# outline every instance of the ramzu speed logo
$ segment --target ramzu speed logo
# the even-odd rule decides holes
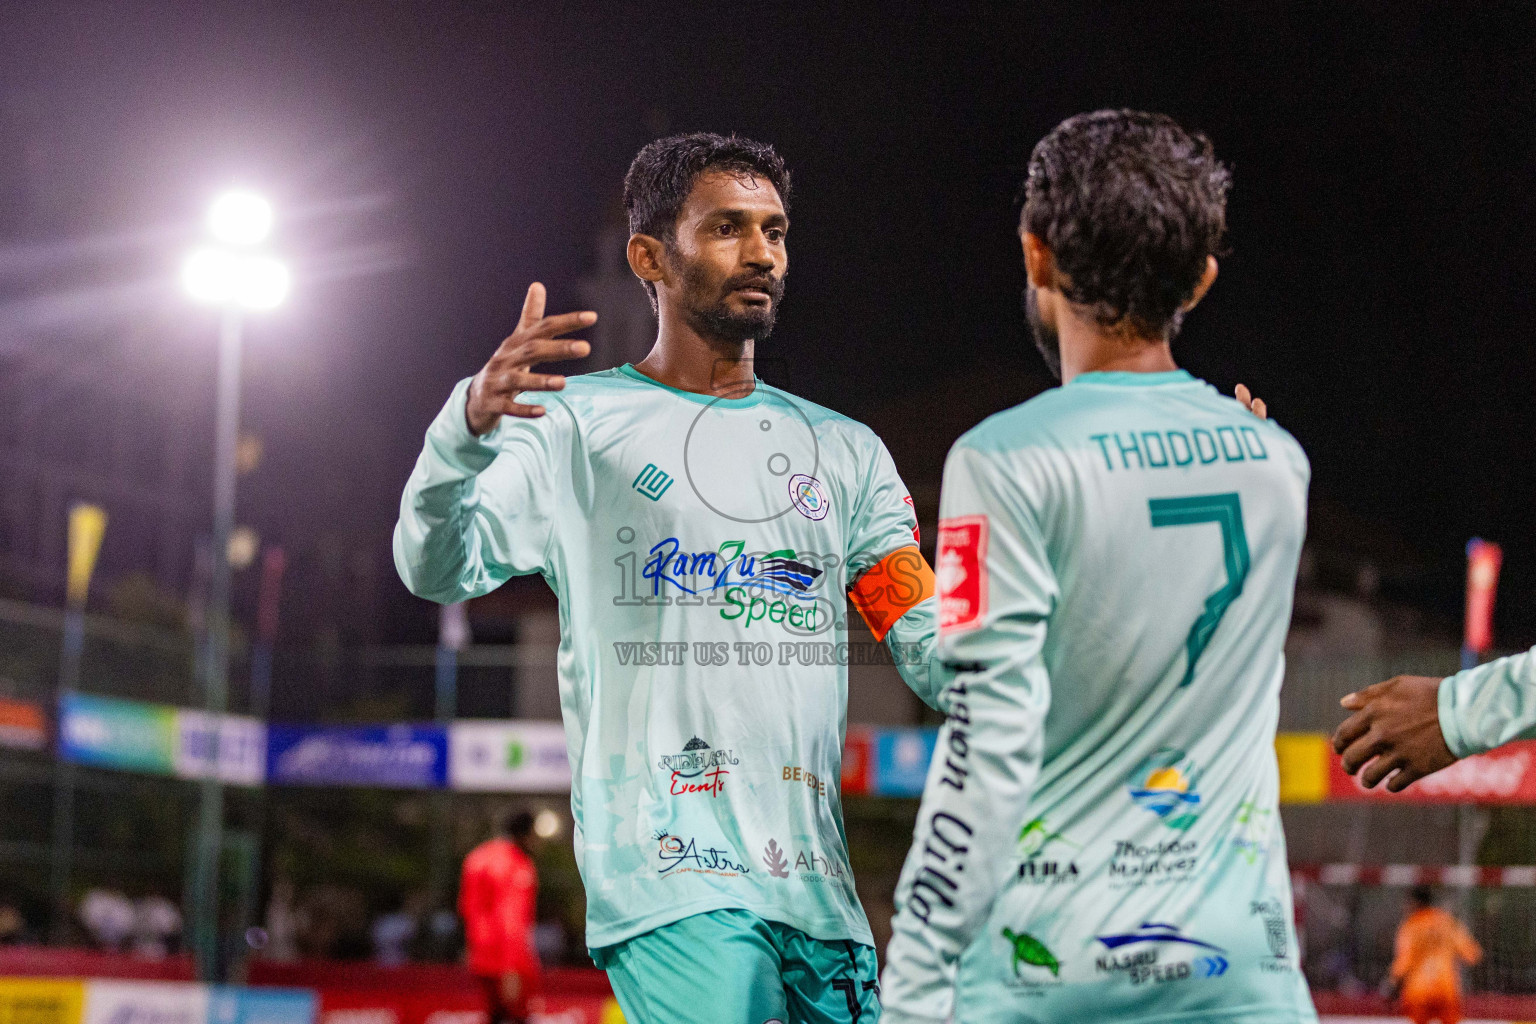
[[[987,593],[986,566],[988,521],[985,515],[940,519],[936,563],[937,588],[940,600],[939,626],[942,631],[960,631],[974,628],[980,625],[985,614]]]

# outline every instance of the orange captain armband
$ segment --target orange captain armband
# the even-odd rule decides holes
[[[849,597],[878,641],[882,640],[897,620],[909,610],[935,593],[935,578],[933,570],[916,546],[907,546],[894,551],[862,574],[849,591]]]

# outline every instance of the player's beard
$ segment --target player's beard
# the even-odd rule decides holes
[[[737,344],[750,340],[758,342],[769,338],[775,324],[777,309],[784,292],[784,279],[765,274],[738,274],[716,287],[709,282],[702,267],[697,264],[683,263],[680,268],[683,287],[684,311],[689,323],[700,335],[731,344]],[[769,303],[763,307],[752,307],[740,312],[732,310],[728,303],[732,290],[748,286],[759,286],[769,294]]]
[[[1023,299],[1024,311],[1032,333],[1035,345],[1052,373],[1059,382],[1062,376],[1059,332],[1053,327],[1044,322],[1039,309],[1037,290],[1033,284],[1026,283]]]

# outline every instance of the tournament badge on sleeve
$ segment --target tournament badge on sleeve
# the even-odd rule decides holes
[[[940,604],[939,625],[942,632],[968,631],[980,625],[986,613],[986,554],[988,534],[988,519],[983,515],[941,519],[939,528],[936,574]]]

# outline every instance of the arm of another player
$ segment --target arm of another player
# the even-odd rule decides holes
[[[547,543],[553,494],[549,446],[556,429],[540,422],[544,407],[515,401],[523,392],[558,391],[566,385],[563,376],[536,373],[530,368],[540,362],[585,356],[590,349],[586,342],[557,337],[594,322],[597,314],[586,312],[544,317],[544,287],[536,282],[530,287],[519,324],[475,377],[458,385],[427,431],[425,444],[403,494],[393,544],[396,567],[403,582],[415,595],[443,603],[457,602],[489,592],[512,575],[539,570]],[[495,464],[498,487],[484,487],[481,478]]]
[[[1341,705],[1355,713],[1334,732],[1333,744],[1349,774],[1361,772],[1361,783],[1370,789],[1391,775],[1386,787],[1393,793],[1465,756],[1485,752],[1515,740],[1536,738],[1536,651],[1499,659],[1446,678],[1399,676],[1344,697]]]
[[[943,670],[938,654],[934,574],[918,546],[918,526],[913,503],[884,444],[874,439],[875,448],[852,518],[852,538],[849,548],[850,582],[848,596],[878,641],[885,641],[903,681],[929,706],[937,708],[939,697],[952,674]]]
[[[1039,772],[1051,688],[1041,653],[1058,590],[1033,513],[1013,497],[1000,494],[1013,482],[977,452],[957,446],[946,465],[938,550],[942,656],[956,676],[943,696],[948,718],[939,735],[910,851],[896,893],[897,910],[881,991],[887,1024],[944,1021],[951,1011],[957,961],[976,937],[1013,868],[1013,847]]]

